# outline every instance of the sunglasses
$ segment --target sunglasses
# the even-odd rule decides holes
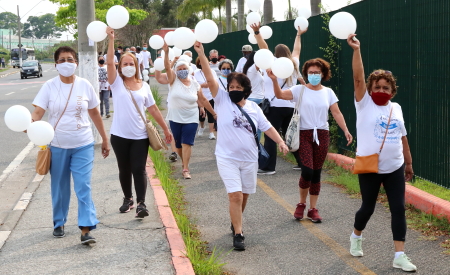
[[[378,75],[384,74],[391,75],[392,75],[392,72],[387,70],[377,70],[373,72],[373,74]]]

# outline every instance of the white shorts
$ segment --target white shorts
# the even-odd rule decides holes
[[[247,194],[252,194],[256,193],[258,162],[254,162],[240,161],[228,158],[216,156],[217,164],[219,173],[223,181],[227,191],[227,193],[240,192]]]

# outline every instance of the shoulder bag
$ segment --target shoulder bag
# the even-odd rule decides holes
[[[251,125],[256,144],[258,148],[258,163],[259,167],[266,167],[268,163],[269,159],[269,155],[262,144],[259,142],[257,133],[256,128],[252,120],[246,112],[237,104],[236,104],[239,109],[241,112],[246,118],[250,124]]]
[[[150,147],[155,151],[157,151],[164,148],[166,151],[168,148],[167,146],[160,136],[158,131],[151,121],[145,119],[140,110],[130,90],[124,85],[127,90],[129,93],[137,111],[141,117],[146,127],[146,129],[148,136],[150,144]]]
[[[390,114],[386,128],[386,130],[384,138],[381,146],[379,152],[372,155],[366,156],[356,156],[356,158],[353,170],[353,174],[377,173],[378,173],[378,166],[379,156],[383,148],[387,135],[388,132],[391,119],[392,113],[393,108],[391,106]]]
[[[272,102],[276,97],[275,95],[270,101],[268,98],[264,98],[262,102],[259,105],[265,115],[268,115],[270,110],[270,102]],[[286,79],[285,81],[281,87],[282,90],[287,81]]]
[[[295,152],[299,149],[300,145],[300,132],[299,134],[300,129],[299,128],[300,114],[298,110],[301,105],[302,99],[304,93],[305,87],[306,86],[302,85],[298,101],[297,102],[294,109],[293,115],[290,122],[286,132],[285,137],[286,144],[291,152]]]
[[[36,168],[36,173],[40,175],[44,175],[48,174],[50,168],[51,162],[51,151],[49,147],[50,146],[40,146],[41,149],[38,152],[35,170]],[[68,98],[64,109],[61,115],[57,121],[54,127],[54,131],[55,131],[58,124],[65,112],[67,108],[69,100],[70,100],[74,84],[76,80],[76,78],[72,84]]]

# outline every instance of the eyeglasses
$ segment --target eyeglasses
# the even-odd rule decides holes
[[[315,74],[318,75],[316,74],[320,75],[322,73],[319,71],[309,71],[308,74]]]
[[[392,72],[387,70],[377,70],[373,72],[373,74],[378,75],[383,74],[392,75]]]
[[[66,62],[71,63],[75,63],[75,60],[73,58],[70,58],[66,59],[59,59],[55,62],[58,64],[61,64]]]

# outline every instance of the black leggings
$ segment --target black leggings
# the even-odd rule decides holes
[[[117,160],[119,171],[119,179],[125,198],[132,198],[132,175],[134,179],[135,189],[137,202],[144,202],[145,200],[147,185],[146,162],[148,154],[149,142],[148,138],[139,140],[128,139],[113,135],[111,135],[111,144]]]
[[[404,174],[405,168],[404,164],[397,170],[388,174],[374,174],[376,173],[362,174],[358,175],[362,198],[362,204],[360,209],[356,213],[354,227],[357,230],[361,231],[365,229],[366,225],[375,209],[376,202],[381,184],[383,184],[388,199],[391,216],[391,228],[394,241],[405,241],[406,231],[407,230],[405,212],[405,178]]]

